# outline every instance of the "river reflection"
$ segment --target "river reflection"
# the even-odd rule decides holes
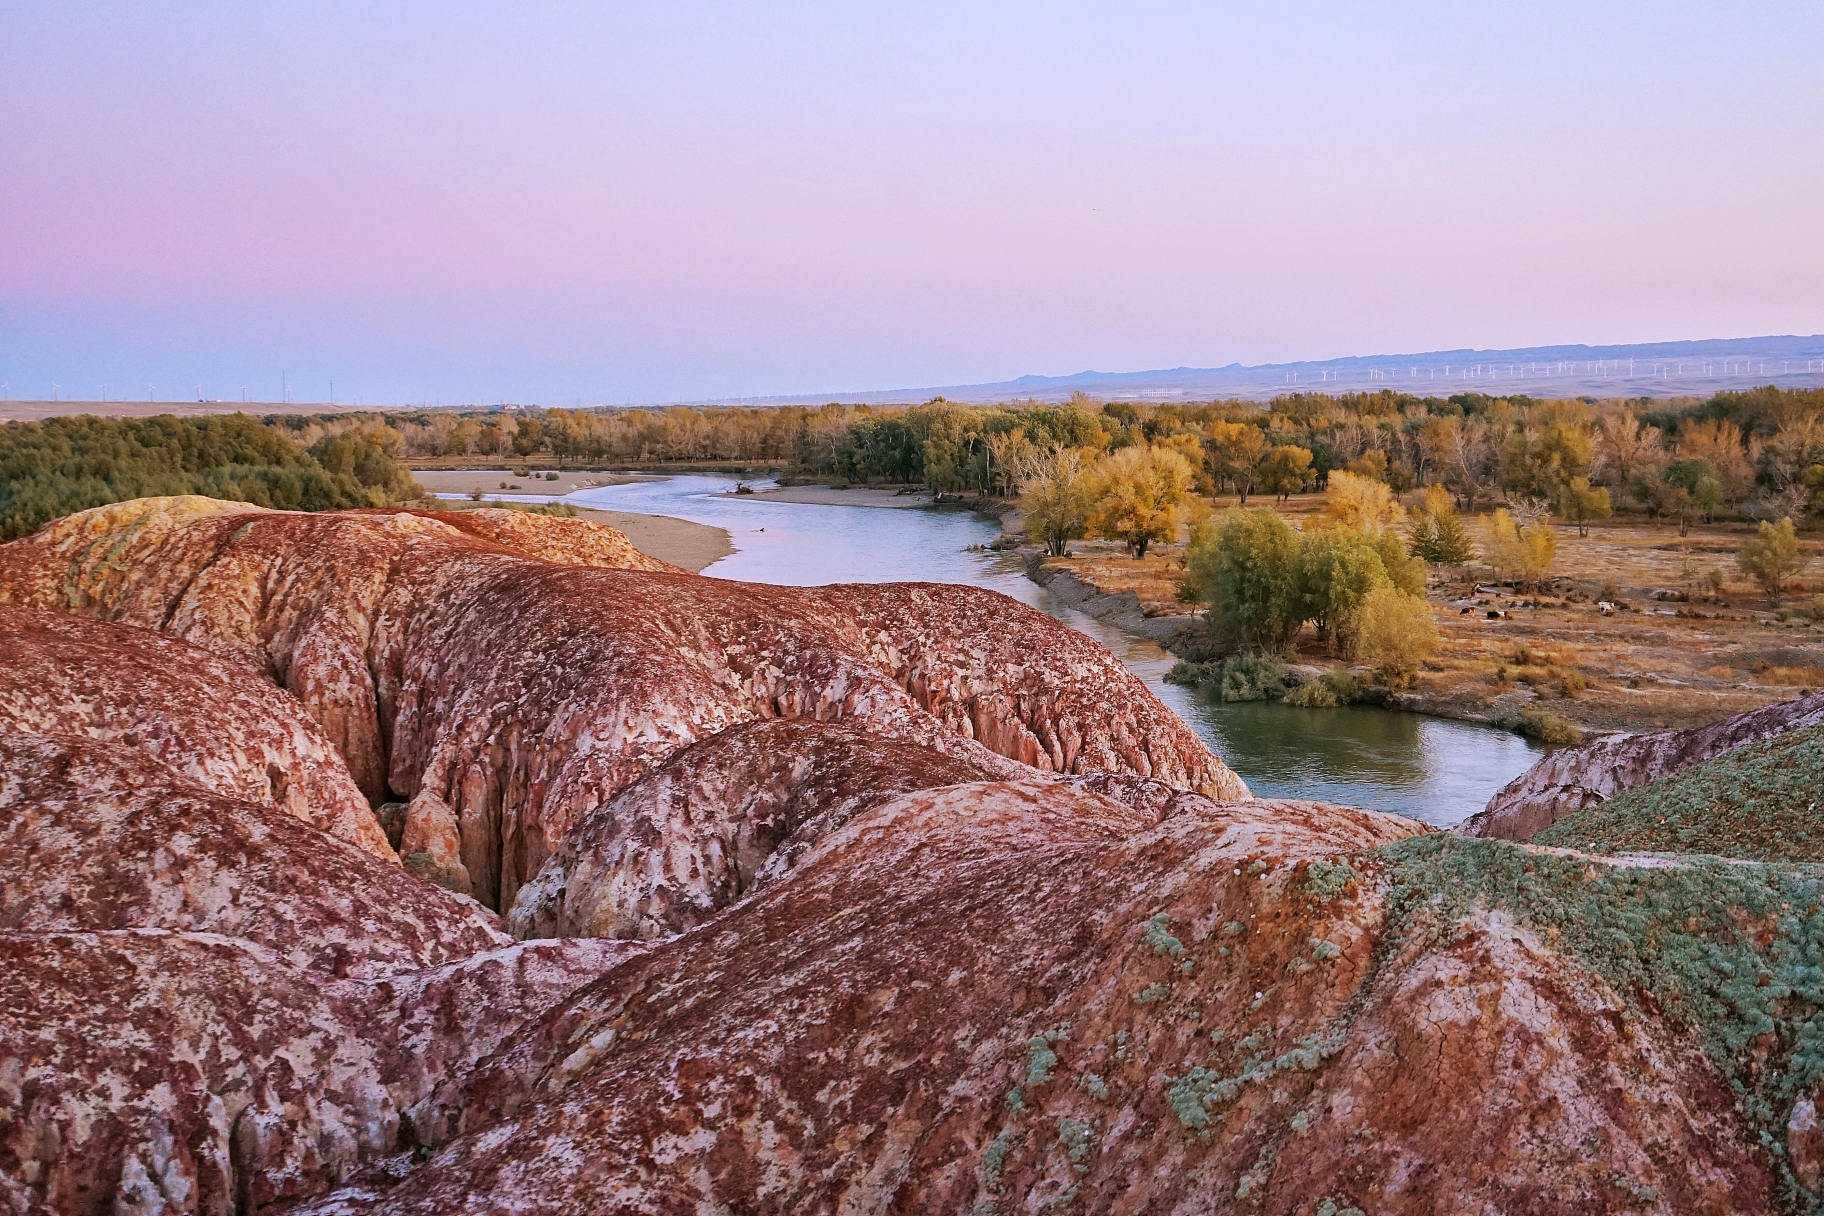
[[[725,495],[735,484],[723,477],[689,475],[578,491],[562,500],[577,505],[667,515],[726,528],[738,551],[702,571],[710,577],[789,585],[910,580],[964,583],[993,589],[1056,617],[1106,645],[1262,796],[1307,798],[1403,813],[1436,825],[1449,825],[1482,808],[1493,791],[1535,762],[1541,751],[1510,733],[1467,724],[1367,708],[1301,709],[1271,703],[1225,704],[1207,701],[1163,680],[1174,658],[1156,645],[1077,612],[1025,576],[1022,564],[1009,555],[969,549],[992,540],[1000,529],[970,513],[785,503]]]

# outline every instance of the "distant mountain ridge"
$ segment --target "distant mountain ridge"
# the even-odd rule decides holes
[[[879,404],[923,401],[939,395],[958,401],[988,403],[1017,399],[1061,400],[1078,391],[1105,398],[1168,402],[1227,397],[1262,399],[1290,391],[1348,392],[1381,389],[1443,395],[1468,391],[1543,396],[1697,396],[1773,382],[1783,387],[1824,387],[1824,334],[1807,336],[1788,335],[1607,345],[1565,344],[1503,349],[1466,348],[1418,353],[1365,355],[1270,364],[1191,367],[1125,372],[1083,371],[1066,375],[1029,374],[1000,382],[876,391],[770,397],[757,400],[767,404],[818,403],[831,400]]]

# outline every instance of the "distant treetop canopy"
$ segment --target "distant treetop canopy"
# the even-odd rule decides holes
[[[158,495],[197,494],[282,509],[313,510],[376,506],[422,495],[408,473],[393,462],[382,438],[363,428],[324,439],[308,452],[283,433],[247,415],[211,417],[113,418],[74,416],[0,426],[0,541],[23,536],[68,513],[127,499]]]

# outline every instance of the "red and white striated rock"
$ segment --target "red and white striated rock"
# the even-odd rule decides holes
[[[1778,1199],[1770,1161],[1738,1123],[1725,1088],[1687,1040],[1629,1006],[1526,927],[1500,914],[1475,914],[1448,931],[1401,940],[1388,937],[1388,883],[1369,850],[1421,828],[1400,818],[1306,803],[1184,801],[1163,820],[1067,783],[1038,777],[905,793],[860,814],[813,846],[788,876],[577,991],[439,1097],[463,1133],[395,1185],[367,1182],[301,1205],[307,1213],[447,1213],[500,1207],[546,1211],[1174,1211],[1371,1212],[1773,1211]],[[1348,881],[1323,882],[1314,868],[1348,858]]]
[[[1042,770],[1133,772],[1228,798],[1245,795],[1245,786],[1100,645],[990,591],[930,585],[800,588],[743,585],[660,571],[552,564],[503,547],[504,523],[484,541],[428,513],[291,514],[188,498],[139,500],[77,514],[0,549],[0,598],[160,629],[260,670],[300,699],[338,748],[368,800],[410,798],[403,851],[490,906],[507,907],[581,817],[687,744],[738,723],[773,718],[831,719],[967,757],[969,739]],[[523,515],[510,528],[539,530],[578,522]]]
[[[149,630],[16,606],[0,614],[0,733],[75,735],[137,748],[186,778],[226,797],[270,805],[386,861],[397,861],[378,822],[333,745],[295,700],[256,673],[175,639]]]
[[[1012,775],[1022,767],[982,748],[973,761],[831,723],[773,720],[735,726],[680,751],[583,818],[532,882],[522,887],[505,924],[508,931],[519,937],[577,936],[651,938],[667,936],[700,923],[743,895],[781,878],[810,847],[859,813],[905,792]]]
[[[1496,792],[1484,810],[1468,818],[1456,829],[1464,835],[1525,841],[1560,818],[1724,753],[1805,726],[1824,722],[1824,692],[1750,711],[1697,728],[1607,738],[1556,750]]]
[[[446,963],[507,943],[485,910],[266,805],[227,798],[192,783],[135,748],[67,736],[5,735],[0,744],[0,930],[14,932],[122,930],[148,928],[218,934],[255,942],[295,968],[363,978]]]
[[[127,931],[0,934],[0,1131],[0,1209],[20,1212],[245,1214],[287,1197],[319,1194],[361,1173],[406,1169],[413,1149],[438,1142],[449,1119],[433,1097],[437,1087],[485,1058],[522,1020],[629,957],[633,943],[582,940],[502,946],[445,967],[372,980],[327,980],[246,939],[136,928]]]

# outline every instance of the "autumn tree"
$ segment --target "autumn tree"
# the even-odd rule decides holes
[[[1257,483],[1264,492],[1274,494],[1282,501],[1303,490],[1312,477],[1312,453],[1309,449],[1295,445],[1280,445],[1273,448],[1258,467]]]
[[[1385,483],[1359,474],[1339,470],[1331,472],[1327,483],[1322,518],[1329,523],[1371,534],[1400,526],[1404,522],[1405,512]]]
[[[1580,537],[1588,537],[1588,526],[1591,521],[1610,518],[1612,510],[1609,490],[1605,487],[1592,487],[1586,478],[1576,476],[1567,484],[1560,501],[1560,510],[1566,520],[1575,524]]]
[[[1182,454],[1172,449],[1149,444],[1120,448],[1098,463],[1092,471],[1093,501],[1088,522],[1089,529],[1098,536],[1122,541],[1134,557],[1143,558],[1150,543],[1174,541],[1183,525],[1194,522],[1198,506],[1208,507],[1193,494],[1193,470]]]
[[[1255,487],[1261,464],[1267,454],[1267,441],[1260,428],[1249,423],[1216,421],[1209,426],[1203,441],[1208,466],[1217,485],[1227,484],[1233,487],[1243,507]]]
[[[1354,638],[1356,653],[1391,687],[1400,687],[1410,682],[1424,660],[1437,653],[1439,636],[1433,613],[1423,599],[1392,588],[1380,588],[1370,593],[1361,604],[1355,623]]]
[[[1556,540],[1549,526],[1542,522],[1527,526],[1520,523],[1505,509],[1497,509],[1486,521],[1487,541],[1483,554],[1498,578],[1505,576],[1515,581],[1536,585],[1555,560]]]

